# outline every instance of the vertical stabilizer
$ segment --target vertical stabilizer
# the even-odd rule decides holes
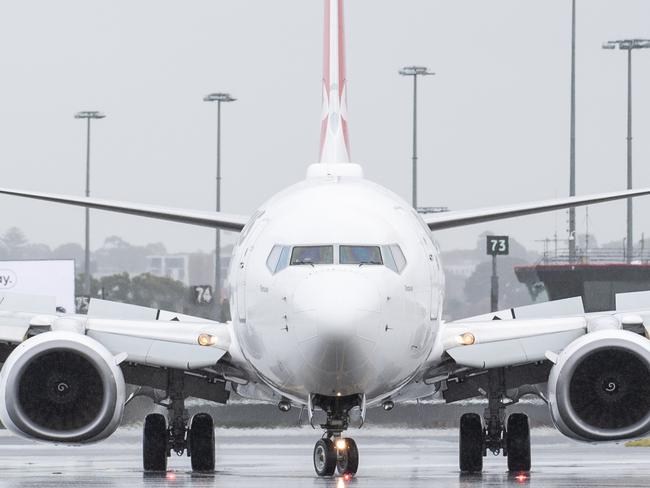
[[[347,116],[347,98],[344,31],[343,0],[325,0],[324,56],[323,81],[323,101],[321,135],[321,145],[320,162],[329,164],[350,162],[349,138]]]

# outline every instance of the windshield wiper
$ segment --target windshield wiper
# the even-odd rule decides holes
[[[384,263],[377,261],[362,261],[359,263],[359,267],[363,266],[364,265],[380,265]]]
[[[314,262],[312,261],[301,260],[297,260],[292,263],[294,265],[311,265],[313,268],[314,266]]]

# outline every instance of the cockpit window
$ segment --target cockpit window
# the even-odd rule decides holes
[[[333,246],[298,246],[293,248],[290,265],[305,265],[328,264],[333,264]]]
[[[375,246],[353,245],[294,246],[276,245],[272,248],[265,264],[272,275],[278,273],[289,266],[308,265],[330,265],[334,264],[351,265],[383,265],[400,275],[407,263],[399,244]]]
[[[406,266],[407,262],[405,257],[399,245],[395,244],[390,246],[391,251],[392,253],[397,267],[398,273],[401,273]]]
[[[406,260],[402,251],[399,245],[395,244],[394,245],[384,246],[382,248],[385,264],[389,269],[391,269],[397,273],[400,274],[406,266]]]
[[[266,261],[267,267],[271,273],[275,273],[282,249],[282,246],[275,245],[272,249]]]
[[[269,270],[272,274],[277,273],[285,268],[289,265],[289,261],[290,247],[286,246],[277,245],[272,248],[266,263]]]
[[[374,265],[382,265],[383,263],[380,247],[376,246],[360,246],[340,245],[339,260],[340,264]]]

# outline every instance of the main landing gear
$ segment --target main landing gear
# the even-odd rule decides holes
[[[483,422],[479,415],[471,413],[463,415],[460,420],[459,455],[460,470],[464,473],[481,473],[483,466],[483,457],[487,455],[488,450],[497,456],[501,451],[508,459],[508,470],[514,473],[529,472],[531,467],[530,432],[528,417],[524,414],[518,413],[511,414],[505,423],[505,408],[515,402],[505,403],[505,392],[503,380],[503,372],[499,370],[489,371],[490,379],[490,389],[488,395],[488,406],[485,410]]]
[[[164,472],[167,468],[167,460],[173,450],[179,456],[186,452],[191,459],[192,470],[198,472],[212,472],[215,468],[215,444],[213,419],[209,414],[201,413],[194,415],[189,423],[183,392],[183,374],[171,371],[170,375],[169,402],[161,405],[165,406],[168,410],[171,421],[169,426],[164,415],[160,414],[149,414],[145,419],[143,435],[143,469],[148,472]]]
[[[335,471],[340,475],[346,477],[353,477],[357,472],[359,464],[359,452],[356,443],[353,439],[341,436],[349,424],[349,410],[358,404],[358,397],[336,398],[322,397],[315,399],[315,403],[327,413],[327,422],[320,426],[326,431],[322,438],[316,443],[313,454],[314,467],[317,475],[321,477],[326,477],[334,475]]]

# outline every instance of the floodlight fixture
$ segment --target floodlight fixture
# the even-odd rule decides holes
[[[606,42],[602,45],[603,49],[611,50],[616,49],[627,51],[627,155],[627,189],[633,189],[632,168],[633,170],[632,161],[632,53],[634,50],[650,48],[650,39],[631,38],[629,39],[614,40]],[[630,197],[627,201],[627,222],[626,245],[626,262],[631,263],[633,259],[633,245],[634,241],[633,232],[633,202]]]
[[[106,118],[106,115],[98,111],[79,111],[74,116],[75,119],[86,119],[86,182],[85,193],[86,197],[90,197],[90,158],[91,136],[91,120]],[[85,238],[84,261],[84,289],[83,293],[90,298],[91,290],[90,259],[90,213],[89,208],[85,208]]]
[[[419,66],[409,66],[403,68],[399,70],[399,74],[403,76],[428,76],[435,75],[435,73],[430,71],[427,67]]]
[[[106,115],[101,112],[97,111],[82,111],[75,114],[73,118],[80,119],[102,119],[106,117]]]
[[[413,136],[412,159],[412,204],[414,209],[418,209],[418,201],[417,194],[418,182],[417,177],[418,173],[417,132],[417,102],[418,90],[417,81],[419,76],[431,76],[436,74],[430,71],[427,67],[421,66],[408,66],[399,70],[399,74],[403,76],[411,76],[413,79]]]
[[[222,180],[221,171],[221,104],[238,100],[228,93],[218,92],[208,94],[203,97],[203,101],[208,102],[217,102],[217,150],[216,173],[216,211],[221,212],[221,184]],[[216,305],[220,311],[221,307],[221,248],[220,230],[216,228],[215,241],[215,260],[214,264],[215,276],[215,287],[213,296],[215,297]]]
[[[650,39],[643,39],[635,38],[633,39],[628,39],[608,41],[602,44],[602,48],[611,50],[617,48],[617,47],[621,50],[629,50],[650,48]]]
[[[231,102],[236,101],[236,98],[232,97],[230,94],[226,93],[212,93],[205,96],[204,96],[203,100],[207,102]]]

